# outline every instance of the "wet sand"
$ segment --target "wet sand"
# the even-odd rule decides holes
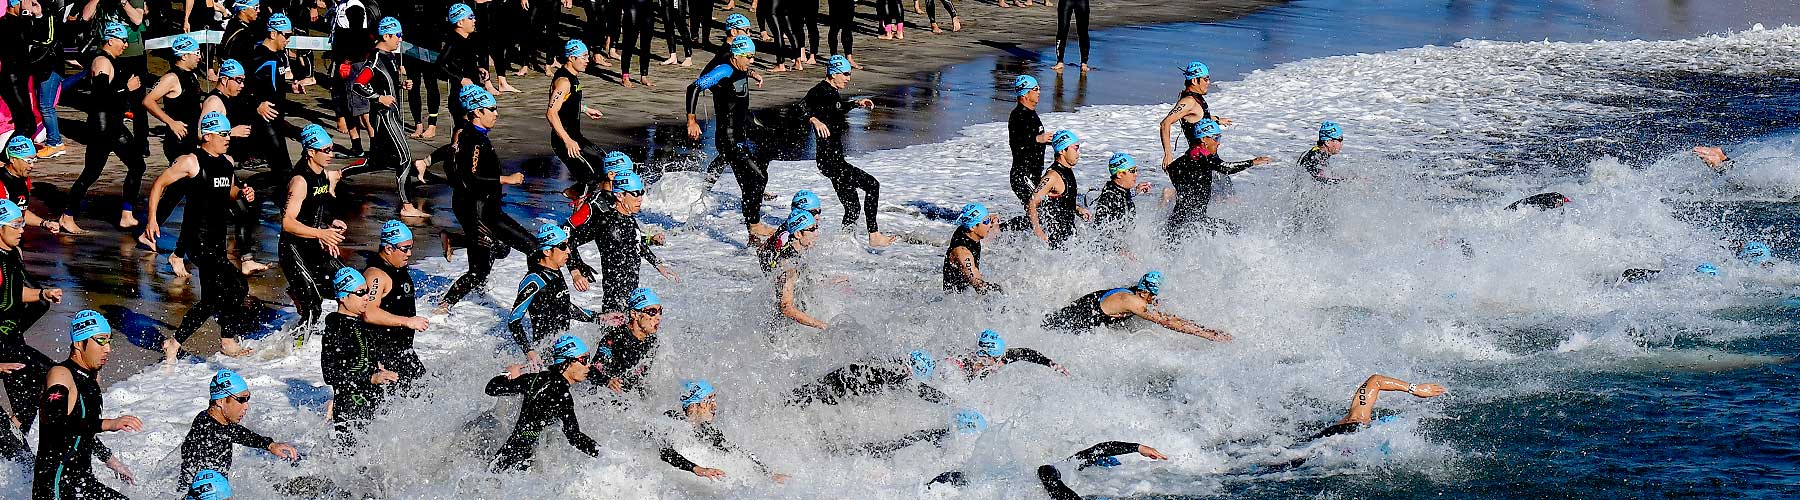
[[[29,342],[58,360],[66,355],[66,318],[82,308],[102,309],[122,328],[133,346],[116,349],[102,379],[115,380],[139,371],[160,358],[156,336],[173,328],[200,294],[195,279],[174,277],[165,257],[140,249],[134,239],[139,229],[121,230],[114,227],[124,167],[114,158],[91,191],[85,217],[79,223],[91,233],[83,236],[51,235],[35,228],[26,234],[26,267],[42,286],[65,288],[69,296],[28,331]],[[870,5],[860,7],[856,57],[865,69],[855,72],[851,92],[859,95],[928,84],[928,71],[964,61],[993,56],[1028,57],[1056,40],[1056,11],[1051,7],[1000,8],[990,3],[958,2],[964,30],[944,33],[932,35],[923,16],[909,11],[906,41],[877,40]],[[582,124],[588,138],[610,147],[681,149],[694,156],[710,145],[680,138],[685,85],[693,80],[711,54],[696,51],[694,67],[663,66],[655,59],[649,79],[657,86],[626,89],[617,84],[617,60],[611,68],[594,68],[584,80],[586,101],[606,113],[603,119]],[[492,135],[501,155],[533,180],[508,192],[513,209],[535,213],[561,206],[562,167],[556,162],[536,161],[550,153],[549,127],[541,116],[549,79],[540,73],[508,79],[523,92],[498,96],[504,118]],[[1104,0],[1092,10],[1091,29],[1144,24],[1215,21],[1236,17],[1282,2],[1263,0],[1195,0],[1183,2]],[[78,176],[82,167],[85,113],[65,107],[60,109],[69,154],[34,165],[36,212],[53,217],[63,205],[59,192]],[[351,242],[373,242],[375,226],[393,212],[393,181],[383,174],[354,177],[340,189],[339,216],[352,223]],[[824,73],[821,65],[799,72],[769,73],[773,58],[758,54],[766,83],[752,94],[751,103],[760,109],[778,108],[796,102]],[[448,193],[440,188],[428,201],[433,218],[409,221],[419,232],[415,259],[439,258],[438,231],[456,225],[448,212]],[[278,310],[290,304],[278,271],[272,269],[250,278],[252,295],[263,303],[262,317],[275,329],[287,316]],[[317,87],[290,100],[306,108],[289,114],[290,122],[331,124],[325,111],[326,91]],[[277,226],[273,205],[265,204],[264,227],[259,235],[257,259],[274,267]],[[141,197],[166,164],[160,151],[160,123],[152,121],[151,155]],[[216,325],[208,324],[184,347],[196,355],[209,356],[218,350]],[[449,119],[444,117],[436,139],[411,141],[417,158],[449,140]],[[171,219],[161,245],[168,250],[180,228],[184,206]],[[927,141],[931,138],[885,137],[878,142],[889,145]],[[878,105],[903,114],[916,106],[885,102]],[[704,125],[711,118],[709,101],[699,113]],[[363,258],[347,253],[345,262],[360,267]],[[993,88],[945,90],[957,92],[991,92]],[[366,244],[346,247],[348,253],[371,248]],[[746,1],[735,10],[751,16]],[[652,41],[653,52],[665,49],[661,41]],[[349,139],[334,132],[341,149]],[[152,57],[153,72],[166,64]],[[907,100],[930,99],[930,95],[908,95]],[[1077,48],[1071,43],[1069,60],[1076,60]],[[966,112],[991,113],[983,107]],[[873,126],[867,136],[883,133]]]

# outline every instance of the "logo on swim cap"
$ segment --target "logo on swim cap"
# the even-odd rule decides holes
[[[981,332],[978,338],[977,346],[988,356],[997,357],[1003,356],[1005,352],[1005,341],[997,331],[988,329]]]
[[[1768,262],[1772,259],[1772,249],[1765,243],[1758,241],[1752,241],[1745,244],[1737,254],[1737,258],[1759,265]]]
[[[472,9],[469,5],[459,3],[451,6],[448,12],[447,22],[451,24],[455,24],[465,19],[473,18],[473,13]]]
[[[1163,280],[1163,275],[1158,271],[1152,271],[1146,272],[1134,286],[1135,289],[1149,292],[1153,295],[1160,295],[1160,286]]]
[[[1029,75],[1018,75],[1014,81],[1014,85],[1017,96],[1022,97],[1034,90],[1039,89],[1039,84],[1036,78]]]
[[[217,372],[209,384],[210,400],[214,401],[230,397],[236,394],[248,391],[247,382],[235,372],[228,369],[224,369]]]
[[[364,286],[366,281],[362,274],[348,267],[342,267],[337,270],[334,275],[332,280],[335,292],[335,298],[342,299]]]
[[[816,194],[809,190],[799,190],[792,198],[791,203],[791,207],[795,209],[808,211],[819,210],[821,207],[821,200]]]
[[[124,40],[129,37],[129,29],[125,24],[117,22],[108,22],[104,27],[102,31],[103,37],[109,39],[115,39]]]
[[[963,208],[956,221],[957,225],[965,229],[971,229],[985,222],[989,216],[989,212],[981,203],[969,203]]]
[[[234,59],[226,59],[219,65],[219,73],[222,78],[237,78],[245,76],[245,71],[242,65]]]
[[[107,318],[99,312],[91,310],[82,310],[72,317],[70,324],[70,343],[78,343],[99,335],[110,335],[113,331]]]
[[[177,57],[198,53],[200,48],[200,44],[194,37],[184,34],[173,36],[170,47],[173,52]]]
[[[1206,65],[1199,61],[1192,61],[1185,66],[1182,71],[1185,78],[1189,80],[1209,77],[1210,73],[1209,69]]]
[[[628,300],[628,307],[634,310],[644,310],[650,307],[662,305],[659,297],[652,289],[645,287],[634,289]]]
[[[1136,166],[1135,158],[1129,154],[1120,152],[1122,153],[1116,153],[1109,159],[1108,164],[1109,174],[1116,175],[1134,169]]]
[[[1113,468],[1122,465],[1122,462],[1114,456],[1106,456],[1097,458],[1092,461],[1093,465],[1099,466],[1105,468]]]
[[[6,144],[5,151],[7,157],[27,159],[35,158],[37,151],[34,144],[31,139],[22,135],[13,135]]]
[[[1335,121],[1325,121],[1320,125],[1319,132],[1319,141],[1338,140],[1342,140],[1344,136],[1342,129]]]
[[[787,221],[783,224],[782,229],[789,234],[796,234],[816,227],[816,218],[809,212],[802,210],[796,210],[791,213]]]
[[[270,16],[267,21],[267,27],[270,32],[290,33],[294,30],[291,20],[286,14],[280,13],[275,13]]]
[[[15,203],[9,199],[0,199],[0,225],[10,225],[22,219],[24,214],[23,210]]]
[[[589,348],[580,338],[572,334],[563,334],[552,344],[551,355],[552,364],[559,364],[564,362],[581,358],[588,354]]]
[[[410,227],[400,220],[393,220],[391,219],[384,222],[381,228],[380,236],[380,240],[382,244],[390,246],[397,246],[402,243],[414,239],[414,235]]]
[[[480,109],[497,107],[497,103],[494,97],[478,85],[471,84],[463,87],[459,90],[458,96],[459,102],[466,112],[471,112]]]
[[[606,173],[608,178],[612,178],[621,173],[634,172],[634,162],[626,153],[619,151],[607,152],[603,159],[603,172]]]
[[[1079,138],[1072,131],[1066,130],[1060,130],[1053,135],[1051,142],[1054,150],[1059,153],[1070,147],[1080,143]]]
[[[965,409],[958,412],[953,419],[953,425],[957,432],[965,434],[972,434],[981,432],[985,430],[987,426],[987,421],[978,411],[971,409]]]
[[[843,74],[848,74],[852,72],[852,67],[848,59],[842,55],[833,55],[828,60],[826,66],[828,75]]]
[[[306,149],[316,151],[322,151],[333,146],[332,139],[327,131],[321,126],[317,124],[309,124],[301,130],[300,137],[300,144]]]
[[[747,57],[755,54],[755,43],[748,35],[740,35],[733,38],[730,43],[730,51],[733,56],[740,56]]]
[[[247,9],[254,9],[260,6],[260,0],[236,0],[232,5],[233,13]]]
[[[634,172],[628,171],[613,176],[612,193],[640,192],[644,191],[646,187],[640,176]]]
[[[403,27],[401,22],[397,19],[393,17],[383,17],[378,24],[378,36],[385,36],[390,35],[399,36],[403,36]]]
[[[1211,119],[1203,119],[1196,123],[1192,130],[1192,139],[1198,139],[1208,137],[1216,137],[1222,135],[1222,128],[1217,122]]]
[[[569,236],[567,231],[555,223],[546,223],[541,225],[535,234],[535,240],[540,251],[547,250],[562,244],[567,241]]]
[[[217,111],[212,111],[204,115],[199,122],[200,134],[229,135],[232,125],[224,114]]]
[[[574,58],[584,56],[589,53],[589,48],[582,40],[576,39],[571,39],[564,45],[564,53],[565,57]]]
[[[929,379],[935,368],[936,361],[932,358],[930,354],[923,350],[916,350],[909,353],[908,363],[910,367],[913,378],[921,381]]]
[[[1713,276],[1720,276],[1720,271],[1714,263],[1706,262],[1698,265],[1695,269],[1695,273],[1705,274]]]
[[[751,22],[749,18],[740,13],[732,13],[725,21],[725,27],[729,30],[744,30],[750,28]]]
[[[228,481],[221,473],[206,468],[196,473],[190,485],[188,498],[194,500],[225,500],[231,498],[233,493]]]
[[[683,409],[695,404],[703,402],[707,397],[712,395],[715,391],[712,385],[704,380],[691,380],[682,382],[683,394],[681,398],[681,402]]]

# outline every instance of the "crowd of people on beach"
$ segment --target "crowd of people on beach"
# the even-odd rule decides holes
[[[137,479],[97,434],[143,429],[131,415],[109,417],[97,376],[113,348],[115,319],[89,309],[69,316],[69,357],[59,363],[26,343],[25,333],[63,299],[63,289],[39,287],[23,266],[21,241],[26,232],[79,235],[84,195],[114,156],[127,167],[117,228],[142,227],[140,242],[155,251],[173,206],[186,203],[169,260],[176,274],[196,269],[201,297],[161,340],[166,362],[175,362],[192,336],[216,318],[223,356],[246,357],[254,321],[246,276],[267,269],[253,257],[267,199],[278,203],[278,267],[298,318],[284,328],[295,342],[318,341],[335,451],[355,450],[370,432],[365,425],[396,398],[430,397],[429,368],[414,349],[414,337],[472,293],[485,294],[495,262],[517,251],[527,262],[505,322],[517,360],[485,385],[487,395],[523,398],[511,434],[492,454],[492,471],[531,469],[542,430],[555,424],[581,452],[598,457],[599,445],[579,425],[577,399],[596,392],[645,395],[667,304],[638,278],[644,264],[672,281],[679,275],[654,249],[669,242],[637,220],[651,186],[641,159],[595,145],[581,130],[602,112],[584,100],[584,79],[617,62],[620,85],[648,85],[656,20],[662,20],[669,65],[691,66],[695,50],[712,56],[685,90],[685,134],[701,139],[704,100],[710,97],[716,154],[705,170],[708,187],[729,170],[739,187],[745,243],[777,291],[771,315],[820,331],[832,326],[808,311],[799,291],[819,279],[806,263],[827,214],[813,190],[793,192],[789,212],[777,226],[763,223],[770,159],[752,133],[750,90],[768,72],[823,70],[801,102],[818,169],[842,204],[841,225],[864,233],[869,248],[905,243],[879,229],[880,180],[848,161],[849,114],[877,103],[843,95],[860,65],[851,52],[858,2],[831,0],[823,17],[817,0],[757,0],[743,14],[711,1],[583,0],[577,38],[531,27],[562,23],[572,2],[443,2],[188,0],[168,45],[170,71],[157,78],[147,74],[144,1],[9,0],[2,38],[16,46],[0,66],[14,127],[0,175],[0,372],[13,422],[0,432],[0,457],[32,464],[32,498],[125,498],[94,475],[96,460],[129,482]],[[983,244],[1005,231],[1028,235],[1004,241],[1070,251],[1096,248],[1120,253],[1150,184],[1138,181],[1139,168],[1159,168],[1171,181],[1154,202],[1169,207],[1158,232],[1173,242],[1238,231],[1236,224],[1209,214],[1210,205],[1233,194],[1231,175],[1272,162],[1267,155],[1229,162],[1220,155],[1229,120],[1208,105],[1211,70],[1197,60],[1179,68],[1182,89],[1171,111],[1156,123],[1163,151],[1154,165],[1122,152],[1105,159],[1107,180],[1092,203],[1081,202],[1082,141],[1077,131],[1047,127],[1037,111],[1041,88],[1033,75],[1017,75],[1003,91],[1018,101],[1008,117],[1009,185],[1020,203],[1015,218],[977,202],[942,217],[952,224],[940,274],[945,294],[1000,295],[1006,287],[984,275]],[[983,414],[930,385],[936,379],[979,380],[1014,362],[1032,363],[1068,375],[1066,368],[1039,350],[1008,346],[1001,331],[979,332],[971,349],[937,354],[926,347],[875,359],[851,360],[788,393],[784,406],[849,405],[885,394],[908,394],[947,408],[946,425],[843,450],[873,456],[986,428]],[[518,90],[507,81],[534,71],[549,76],[546,139],[573,182],[560,193],[575,212],[564,221],[527,226],[505,211],[507,187],[524,183],[524,173],[506,173],[489,133],[517,115],[493,96]],[[192,499],[229,498],[234,444],[297,460],[297,447],[243,427],[252,391],[239,373],[220,369],[180,448],[180,482]],[[1164,273],[1151,269],[1130,285],[1093,291],[1043,316],[1044,330],[1086,335],[1137,319],[1210,341],[1229,342],[1233,336],[1161,308]],[[61,90],[85,87],[92,138],[83,170],[56,213],[32,201],[31,169],[64,153],[55,110]],[[468,267],[434,303],[424,303],[410,268],[427,191],[446,185],[459,231],[441,238],[446,258],[461,250]],[[361,270],[345,263],[351,225],[334,210],[341,182],[371,170],[394,178],[393,217],[380,220],[376,246]],[[791,477],[730,442],[716,425],[719,386],[686,379],[666,415],[690,424],[695,437],[722,452],[744,456],[774,483]],[[1064,474],[1117,465],[1120,454],[1167,460],[1160,450],[1135,442],[1108,440],[1034,471],[1046,495],[1058,499],[1080,498],[1063,481]],[[1447,389],[1375,374],[1356,385],[1347,415],[1299,442],[1347,434],[1382,422],[1372,410],[1383,391],[1431,399]],[[1346,124],[1322,120],[1314,144],[1295,162],[1321,187],[1349,181],[1329,166],[1346,140]],[[336,127],[289,122],[289,97],[316,83],[331,86]],[[1058,72],[1067,43],[1078,40],[1081,70],[1087,72],[1087,0],[1059,1]],[[141,214],[134,206],[147,164],[150,117],[160,122],[165,166],[151,182]],[[451,142],[415,159],[408,140],[436,137],[440,82],[447,87]],[[905,6],[898,0],[877,0],[877,24],[883,40],[905,38]],[[702,478],[728,473],[687,459],[666,436],[653,436],[661,461]],[[963,22],[949,0],[919,0],[932,32],[959,31]],[[1573,201],[1553,191],[1518,200],[1506,209],[1555,210]],[[290,47],[298,31],[331,32],[330,46],[317,55]],[[1767,244],[1747,240],[1734,246],[1740,258],[1763,266],[1773,258]],[[1723,150],[1702,146],[1695,154],[1721,175],[1731,167]],[[959,486],[969,481],[960,471],[949,471],[923,482]],[[1632,269],[1620,281],[1645,281],[1661,270]],[[572,331],[574,321],[594,324],[595,336]],[[581,255],[590,241],[598,253],[597,267]],[[818,43],[819,23],[828,25],[827,52]],[[64,76],[66,49],[80,73]],[[1703,262],[1695,272],[1717,275],[1717,266]],[[23,438],[36,428],[35,448]]]

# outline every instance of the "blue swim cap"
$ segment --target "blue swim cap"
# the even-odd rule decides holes
[[[783,224],[782,229],[790,234],[796,234],[816,227],[816,218],[809,212],[802,210],[797,210],[790,213],[788,220]]]
[[[99,312],[91,310],[82,310],[72,317],[70,324],[70,343],[78,343],[98,335],[110,335],[113,331],[107,318]]]
[[[553,344],[551,350],[551,364],[558,364],[586,356],[589,352],[588,346],[578,337],[572,334],[563,334]]]
[[[833,55],[827,60],[826,67],[828,76],[838,74],[849,74],[852,70],[852,66],[846,57],[842,55]]]
[[[921,381],[929,379],[934,370],[936,362],[929,353],[923,350],[913,350],[909,355],[908,362],[912,372],[913,378]]]
[[[260,0],[236,0],[232,5],[232,9],[233,13],[246,9],[254,9],[260,6]]]
[[[1325,121],[1320,125],[1319,132],[1319,141],[1336,140],[1342,140],[1344,135],[1340,125],[1333,121]]]
[[[213,111],[205,114],[199,122],[199,130],[201,134],[229,135],[232,125],[225,115],[217,111]]]
[[[1160,295],[1160,286],[1163,280],[1163,275],[1158,271],[1152,270],[1143,275],[1137,283],[1132,288],[1138,290],[1147,291],[1154,295]]]
[[[801,190],[796,192],[791,201],[791,208],[795,209],[809,211],[821,209],[821,200],[816,194],[809,190]]]
[[[37,152],[34,144],[30,138],[22,135],[14,135],[7,142],[5,148],[5,152],[8,157],[17,158],[30,159],[35,157]]]
[[[1754,264],[1762,264],[1772,259],[1772,249],[1765,243],[1758,241],[1751,241],[1746,243],[1738,253],[1737,258],[1748,261]]]
[[[1216,137],[1222,135],[1222,128],[1217,122],[1211,119],[1203,119],[1196,123],[1192,130],[1192,134],[1190,138],[1196,140],[1207,137]]]
[[[170,48],[177,57],[192,54],[198,53],[200,48],[200,43],[194,38],[185,34],[177,35],[172,38]]]
[[[1108,162],[1108,170],[1111,175],[1116,175],[1134,169],[1137,164],[1134,157],[1127,153],[1120,152],[1113,155]]]
[[[391,219],[384,222],[381,228],[380,235],[380,241],[383,245],[392,246],[397,246],[407,241],[413,240],[414,236],[413,232],[408,225],[401,221]]]
[[[637,191],[639,192],[644,191],[646,187],[640,176],[634,172],[627,171],[616,175],[613,179],[612,193],[621,193]]]
[[[964,206],[956,221],[957,226],[967,229],[971,229],[985,222],[989,216],[989,211],[981,203],[969,203]]]
[[[631,172],[635,172],[634,162],[626,153],[619,151],[613,151],[607,153],[603,158],[603,172],[610,178],[614,178],[618,174]]]
[[[246,382],[240,375],[229,369],[223,369],[216,372],[209,384],[210,401],[214,401],[226,398],[249,390]]]
[[[978,411],[971,409],[964,409],[955,414],[953,418],[953,427],[957,432],[965,434],[972,434],[981,432],[985,430],[987,426],[987,421]]]
[[[1700,264],[1695,268],[1695,272],[1698,273],[1716,276],[1720,275],[1720,271],[1715,264],[1709,262],[1705,262]]]
[[[403,27],[401,22],[397,19],[393,17],[383,17],[379,22],[377,32],[378,36],[384,36],[388,35],[403,36]]]
[[[292,33],[293,27],[291,20],[286,14],[280,13],[275,13],[270,16],[267,21],[267,27],[270,32]]]
[[[633,310],[644,310],[654,306],[660,306],[661,302],[659,297],[652,289],[645,287],[634,289],[628,300],[628,307]]]
[[[479,109],[497,107],[497,103],[494,97],[479,85],[470,84],[463,87],[459,90],[458,95],[459,103],[466,112],[472,112]]]
[[[712,395],[715,391],[712,385],[704,380],[691,380],[682,382],[683,394],[681,398],[681,402],[683,409],[695,404],[703,402],[707,397]]]
[[[225,500],[231,498],[233,493],[228,481],[225,476],[213,470],[205,469],[196,473],[189,488],[188,498],[194,500]]]
[[[22,219],[24,214],[23,210],[15,203],[9,199],[0,199],[0,225],[9,225]]]
[[[1209,77],[1210,73],[1209,68],[1203,63],[1199,61],[1192,61],[1185,66],[1182,71],[1185,79],[1189,80]]]
[[[573,58],[584,56],[589,53],[589,48],[582,40],[576,39],[571,39],[565,43],[564,50],[564,57]]]
[[[726,30],[742,30],[751,28],[751,22],[749,18],[740,13],[734,13],[726,18],[725,23]]]
[[[1004,355],[1006,350],[1005,341],[997,331],[988,329],[981,332],[978,338],[977,346],[981,349],[983,353],[993,357],[1000,357]]]
[[[748,35],[740,35],[731,39],[730,46],[730,51],[733,56],[742,56],[747,57],[755,54],[755,43]]]
[[[472,9],[469,5],[458,3],[450,6],[447,18],[448,23],[453,24],[459,23],[462,20],[473,17],[473,13]]]
[[[1054,151],[1059,153],[1071,146],[1078,144],[1080,142],[1078,137],[1072,131],[1066,130],[1059,130],[1053,136],[1051,142]]]
[[[1033,77],[1029,75],[1018,75],[1014,81],[1014,85],[1017,97],[1022,97],[1034,90],[1039,89],[1039,82]]]
[[[109,22],[104,25],[102,32],[104,38],[124,40],[129,37],[129,27],[123,23],[115,22]]]
[[[1106,456],[1097,458],[1092,461],[1092,464],[1098,466],[1105,468],[1113,468],[1122,465],[1122,462],[1115,456]]]
[[[221,62],[218,70],[221,77],[228,78],[237,78],[245,76],[245,71],[243,65],[234,59],[227,59]]]
[[[548,222],[541,225],[534,235],[534,239],[537,245],[539,251],[547,250],[564,243],[568,240],[569,236],[568,232],[555,223]]]
[[[299,143],[307,150],[322,151],[333,146],[333,142],[331,137],[327,131],[321,126],[317,124],[309,124],[300,131]]]
[[[332,280],[335,292],[335,299],[342,299],[364,286],[366,281],[362,274],[349,267],[342,267],[337,270],[334,275]]]

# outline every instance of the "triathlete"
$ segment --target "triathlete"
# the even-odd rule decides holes
[[[1158,306],[1158,297],[1163,277],[1159,271],[1149,271],[1135,284],[1128,288],[1116,288],[1096,291],[1078,298],[1072,304],[1050,314],[1043,321],[1043,328],[1074,333],[1086,333],[1096,327],[1118,324],[1135,317],[1142,318],[1175,331],[1215,341],[1229,341],[1233,338],[1226,333],[1204,327],[1170,313],[1164,312]]]

